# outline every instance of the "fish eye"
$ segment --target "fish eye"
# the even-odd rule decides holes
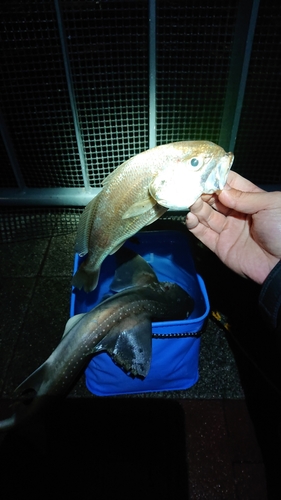
[[[199,160],[196,158],[192,158],[190,161],[191,166],[193,167],[197,167],[199,163]]]
[[[196,157],[192,157],[189,161],[189,163],[193,170],[197,171],[198,170],[204,165],[204,156],[202,155],[200,155]]]

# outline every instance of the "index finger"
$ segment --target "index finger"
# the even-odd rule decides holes
[[[250,181],[239,174],[233,171],[230,171],[227,178],[227,184],[231,187],[241,191],[248,192],[263,192],[264,190],[260,188]]]
[[[200,224],[206,227],[219,234],[223,229],[225,224],[226,218],[224,213],[214,210],[212,206],[205,202],[200,198],[190,208],[191,218],[189,214],[187,216],[187,220],[186,224],[189,229],[193,229]],[[196,219],[197,218],[198,222],[196,225]]]

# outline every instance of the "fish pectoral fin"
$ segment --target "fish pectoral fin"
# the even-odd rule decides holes
[[[154,207],[154,214],[150,219],[150,221],[146,223],[146,227],[147,226],[151,224],[160,218],[168,209],[162,206],[157,203]]]
[[[145,198],[131,205],[125,212],[122,217],[122,219],[125,219],[138,216],[143,214],[147,212],[157,204],[156,200],[151,196],[148,194],[147,198]]]
[[[95,351],[105,351],[110,355],[114,362],[122,368],[126,372],[133,376],[146,377],[150,369],[152,350],[152,329],[151,322],[147,316],[132,315],[125,318],[110,330],[101,342],[96,346]]]
[[[75,315],[70,318],[69,319],[66,324],[65,327],[64,334],[63,332],[62,338],[69,333],[70,330],[80,321],[82,317],[84,317],[86,313],[81,313],[76,315]]]

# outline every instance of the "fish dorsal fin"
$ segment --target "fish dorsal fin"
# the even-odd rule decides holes
[[[88,203],[80,217],[78,226],[76,239],[75,250],[81,257],[88,253],[88,246],[89,238],[92,226],[92,221],[95,214],[93,207],[95,205],[97,196]]]
[[[129,207],[122,216],[122,219],[125,219],[142,215],[152,209],[157,203],[155,199],[148,193],[146,198],[144,198],[141,200],[136,202]]]
[[[81,313],[76,315],[75,315],[70,318],[67,322],[65,326],[65,329],[62,338],[69,333],[69,332],[81,319],[86,313]]]
[[[117,167],[103,179],[102,184],[103,187],[107,186],[109,182],[111,182],[114,177],[120,173],[120,167],[126,167],[131,160],[130,158],[123,163]]]
[[[129,373],[133,376],[146,377],[150,369],[152,350],[152,331],[151,322],[147,316],[143,314],[141,315],[132,315],[123,319],[118,325],[113,327],[99,344],[95,347],[95,352],[106,351],[117,365],[121,367],[125,372]]]
[[[142,257],[129,248],[124,247],[116,253],[117,266],[113,280],[110,286],[110,290],[117,292],[136,286],[144,286],[153,282],[158,282],[157,277],[152,268]]]

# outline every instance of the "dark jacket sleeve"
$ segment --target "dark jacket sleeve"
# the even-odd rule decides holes
[[[281,329],[281,261],[279,261],[267,277],[262,287],[259,297],[259,304],[262,315],[267,324],[276,330]]]

